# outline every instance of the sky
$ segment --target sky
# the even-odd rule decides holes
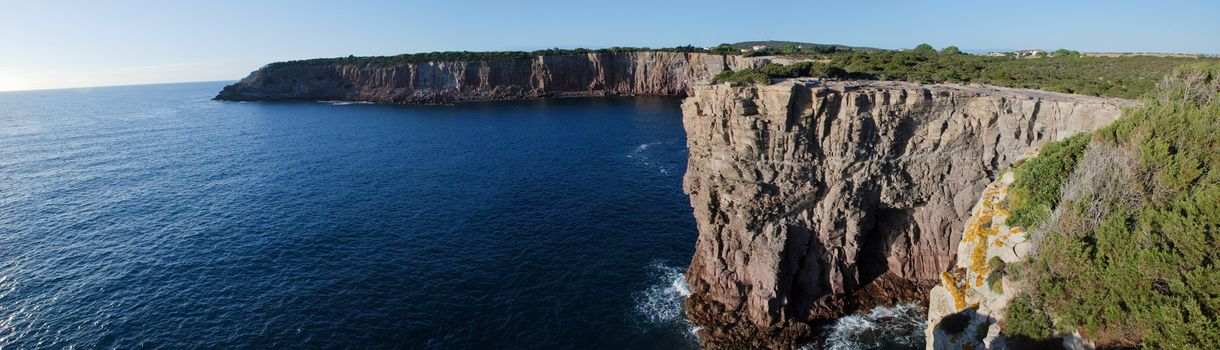
[[[0,0],[0,91],[173,82],[238,80],[268,62],[296,59],[455,50],[530,50],[546,48],[630,46],[634,47],[711,46],[721,43],[755,40],[784,40],[888,48],[908,48],[924,42],[939,48],[953,44],[965,50],[1044,49],[1066,48],[1085,51],[1220,53],[1220,0],[1104,1],[844,1],[686,1],[682,0],[548,1],[513,0],[363,1],[264,0],[152,1],[122,0]]]

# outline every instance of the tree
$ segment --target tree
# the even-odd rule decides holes
[[[920,55],[932,55],[936,54],[936,50],[930,45],[925,43],[919,45],[914,48],[913,52]]]
[[[788,44],[783,47],[782,52],[783,54],[788,55],[795,55],[800,53],[800,51],[796,46],[792,44]]]
[[[1062,48],[1055,51],[1050,55],[1053,57],[1078,57],[1081,55],[1078,51],[1063,49]]]
[[[731,45],[726,43],[723,43],[710,50],[713,53],[724,55],[731,54],[738,52],[738,50]]]
[[[948,46],[941,50],[941,54],[953,55],[962,54],[958,47],[954,46]]]

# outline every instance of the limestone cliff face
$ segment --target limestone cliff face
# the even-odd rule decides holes
[[[699,85],[683,105],[684,124],[688,134],[689,160],[684,186],[690,197],[700,231],[696,251],[686,278],[692,293],[685,306],[691,321],[700,327],[702,345],[711,348],[770,347],[792,348],[812,335],[812,325],[873,304],[926,299],[928,290],[954,262],[963,223],[983,189],[1019,155],[1044,143],[1103,126],[1118,118],[1127,101],[993,87],[882,82],[842,82],[821,86],[817,82],[792,80],[765,86]]]
[[[753,58],[696,53],[664,52],[600,52],[596,53],[540,56],[530,59],[498,59],[471,61],[430,62],[389,66],[302,63],[298,64],[270,65],[259,70],[237,83],[224,88],[216,98],[220,100],[335,100],[392,103],[446,103],[470,101],[526,99],[548,97],[630,95],[688,95],[697,81],[706,80],[727,69],[735,70],[759,66],[768,62],[766,58]]]
[[[999,322],[1018,289],[1025,288],[1018,281],[1008,277],[1004,271],[1007,264],[1018,262],[1025,258],[1033,247],[1024,228],[1007,225],[1009,213],[1005,205],[1009,192],[1008,188],[1016,180],[1014,171],[1005,171],[997,180],[986,188],[964,225],[963,236],[957,247],[957,260],[953,269],[940,274],[940,283],[929,292],[928,326],[925,332],[927,350],[942,349],[998,349],[1004,347],[999,337]],[[1036,156],[1032,151],[1028,156]]]
[[[929,292],[927,326],[925,330],[926,350],[971,350],[1013,348],[1001,333],[1006,310],[1010,307],[1016,295],[1031,287],[1007,272],[1009,264],[1025,261],[1032,252],[1034,244],[1029,233],[1022,227],[1010,226],[1008,222],[1009,212],[1006,206],[1010,187],[1016,180],[1016,171],[1005,170],[996,181],[986,187],[964,225],[962,238],[956,248],[956,262],[953,268],[940,274],[940,283]],[[1076,333],[1069,333],[1037,345],[1074,350],[1094,349],[1093,344]],[[1019,158],[1034,158],[1039,153],[1035,150],[1023,155]]]

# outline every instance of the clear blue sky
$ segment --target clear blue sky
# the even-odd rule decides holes
[[[1068,48],[1083,51],[1127,51],[1220,53],[1220,0],[1124,1],[841,1],[675,1],[671,0],[561,1],[302,1],[213,0],[205,1],[0,0],[0,90],[10,90],[208,80],[237,80],[268,61],[354,55],[382,55],[435,50],[523,50],[554,47],[573,47],[711,45],[723,42],[775,39],[889,48],[911,47],[924,41],[938,47],[956,45],[967,50],[1044,48]]]

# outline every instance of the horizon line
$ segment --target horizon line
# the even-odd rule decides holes
[[[0,90],[0,93],[21,92],[32,92],[49,91],[64,90],[87,89],[109,88],[128,87],[158,85],[170,85],[181,84],[204,83],[235,82],[240,81],[240,79],[236,79],[232,80],[211,80],[189,81],[148,82],[144,83],[129,83],[110,85],[98,85],[76,86],[65,87],[45,88],[6,90]]]
[[[218,82],[233,82],[240,81],[241,77],[236,79],[198,80],[176,81],[160,81],[116,84],[110,85],[87,85],[26,89],[21,88],[9,90],[0,89],[0,93],[83,89],[159,85]],[[1220,57],[1220,53],[1188,52],[1125,51],[1080,51],[1081,54],[1119,54],[1142,55],[1190,55],[1202,57]],[[977,48],[965,49],[961,51],[973,54],[993,52],[1010,52],[1017,51],[1017,49]],[[490,52],[488,51],[470,51],[466,50],[456,51],[451,50],[447,51],[423,51],[395,54],[390,56],[440,52]],[[859,48],[866,48],[897,51],[902,49],[855,46],[843,44],[817,44],[821,45],[835,45]],[[289,59],[281,61],[270,61],[265,64],[298,60],[305,60],[323,58],[328,57],[314,57],[306,58]],[[753,42],[775,41],[780,42],[796,42],[785,40],[754,40]],[[576,46],[568,46],[574,49],[589,48]],[[377,57],[370,55],[359,55],[358,57]],[[340,58],[349,56],[335,56],[330,58]],[[536,50],[522,50],[521,52],[538,51]],[[556,46],[552,48],[561,48],[565,46]],[[1035,49],[1039,50],[1050,51],[1049,49]],[[737,43],[750,42],[752,41],[743,41]],[[664,47],[648,49],[660,49]],[[686,44],[690,46],[696,45]]]

